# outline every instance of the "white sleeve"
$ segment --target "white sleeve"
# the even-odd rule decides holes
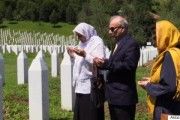
[[[99,42],[95,47],[94,45],[92,49],[94,50],[90,51],[90,53],[87,52],[86,54],[85,61],[91,64],[93,63],[93,59],[96,57],[103,58],[105,57],[105,51],[103,42]]]

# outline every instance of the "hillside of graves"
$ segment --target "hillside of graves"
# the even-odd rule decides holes
[[[57,27],[53,27],[53,25],[49,23],[45,22],[40,22],[24,21],[5,21],[1,24],[0,25],[0,29],[10,29],[15,31],[28,32],[35,32],[48,33],[52,33],[62,35],[68,36],[73,34],[72,31],[75,25],[70,24],[66,23],[60,22],[55,26]]]

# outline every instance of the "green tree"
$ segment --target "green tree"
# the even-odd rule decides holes
[[[59,20],[64,21],[66,21],[66,9],[69,3],[69,0],[57,0],[58,10]]]
[[[58,14],[54,9],[49,18],[49,19],[52,24],[54,24],[54,28],[55,26],[58,22]]]
[[[57,10],[58,6],[55,0],[46,0],[44,1],[43,2],[41,6],[40,5],[39,19],[45,21],[49,21],[49,17],[51,14],[53,10]]]
[[[164,1],[160,0],[155,0],[158,2],[159,6],[159,7],[156,8],[157,14],[159,14],[161,18],[161,19],[165,19],[170,21],[174,23],[176,26],[180,28],[180,16],[179,12],[180,14],[180,8],[179,10],[180,6],[180,0],[162,0]]]
[[[77,12],[76,11],[74,8],[75,6],[73,4],[69,4],[67,8],[66,9],[66,22],[72,23],[76,23],[76,16]]]
[[[67,8],[66,9],[66,22],[75,23],[77,23],[77,18],[78,14],[81,10],[82,9],[82,5],[88,1],[89,0],[69,0],[69,3]]]
[[[27,16],[26,12],[27,13],[26,9],[28,4],[28,1],[26,0],[18,0],[16,4],[17,8],[16,7],[16,12],[14,12],[14,16],[16,19],[17,20],[22,20],[28,17],[25,16]]]
[[[2,15],[5,10],[6,6],[5,7],[5,2],[4,1],[0,1],[0,13],[2,13]]]
[[[122,14],[127,17],[127,18],[129,22],[129,30],[130,32],[141,45],[146,45],[146,42],[149,41],[150,41],[151,34],[149,34],[151,31],[151,29],[149,29],[152,24],[154,24],[154,20],[149,16],[149,11],[153,11],[154,1],[152,0],[145,0],[147,1],[140,0],[136,0],[138,1],[128,2],[128,1],[123,3],[122,6],[120,15],[121,14]]]
[[[84,3],[85,7],[83,7],[81,12],[79,13],[78,18],[78,22],[86,22],[92,24],[96,29],[98,33],[98,35],[102,37],[105,42],[106,46],[107,44],[108,46],[111,50],[114,43],[113,43],[109,40],[108,31],[108,23],[110,16],[111,15],[115,13],[115,11],[118,11],[118,6],[114,0],[91,0],[90,2]]]
[[[3,16],[1,12],[0,13],[0,24],[4,23],[3,22]]]
[[[153,20],[148,16],[148,12],[153,10],[152,8],[154,5],[154,1],[152,0],[145,0],[147,1],[141,0],[125,0],[127,1],[119,0],[92,0],[88,2],[89,6],[89,10],[87,10],[84,7],[78,16],[78,20],[81,21],[83,20],[91,24],[96,27],[96,29],[101,37],[102,37],[107,45],[108,45],[111,49],[113,45],[112,41],[108,40],[110,39],[108,36],[108,24],[110,16],[115,15],[119,15],[117,14],[124,16],[128,19],[129,25],[129,29],[130,33],[134,36],[137,41],[142,44],[144,44],[150,39],[147,37],[150,37],[148,33],[144,32],[145,30],[148,32],[150,31],[147,29],[145,29],[153,23]],[[91,11],[88,13],[92,13],[90,15],[89,14],[88,16],[86,11]]]
[[[13,18],[13,11],[11,6],[8,6],[7,10],[6,8],[5,18],[9,20],[12,20]]]

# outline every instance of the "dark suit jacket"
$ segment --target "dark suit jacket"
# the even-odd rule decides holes
[[[108,70],[109,70],[107,77],[106,90],[106,98],[109,103],[113,105],[133,105],[137,103],[138,101],[136,85],[135,77],[136,71],[137,66],[140,55],[140,51],[139,46],[131,36],[127,34],[126,36],[125,36],[117,42],[118,46],[115,52],[111,54],[109,59],[105,61],[105,63],[102,68]]]

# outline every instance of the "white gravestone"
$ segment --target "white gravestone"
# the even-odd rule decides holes
[[[18,55],[18,50],[17,45],[12,45],[11,47],[13,52],[17,55]]]
[[[24,84],[28,82],[28,60],[26,55],[23,51],[21,52],[20,53],[17,59],[17,76],[18,84]]]
[[[57,76],[59,73],[59,54],[58,56],[57,51],[58,50],[54,49],[52,54],[51,55],[51,73],[52,77],[57,77]]]
[[[30,67],[28,72],[29,76],[28,75],[29,84],[28,82],[29,88],[29,120],[49,120],[49,103],[48,86],[48,69],[46,64],[42,58],[36,57],[33,61]]]
[[[6,46],[8,53],[11,53],[11,46],[9,45]]]
[[[2,49],[3,54],[5,54],[6,50],[6,45],[4,45],[3,44]]]
[[[61,73],[61,107],[62,109],[72,111],[74,106],[75,99],[75,95],[73,85],[72,71],[74,70],[72,70],[73,66],[72,63],[68,54],[67,51],[65,51],[63,61],[62,59],[61,67],[61,71],[60,69]]]
[[[36,58],[39,58],[44,59],[44,55],[42,50],[40,50],[37,55]]]
[[[142,66],[143,64],[143,52],[142,54],[143,49],[140,49],[140,57],[138,62],[138,66]]]
[[[5,84],[5,77],[4,73],[5,69],[4,64],[4,59],[2,55],[1,54],[0,52],[0,74],[2,78],[2,84]]]

